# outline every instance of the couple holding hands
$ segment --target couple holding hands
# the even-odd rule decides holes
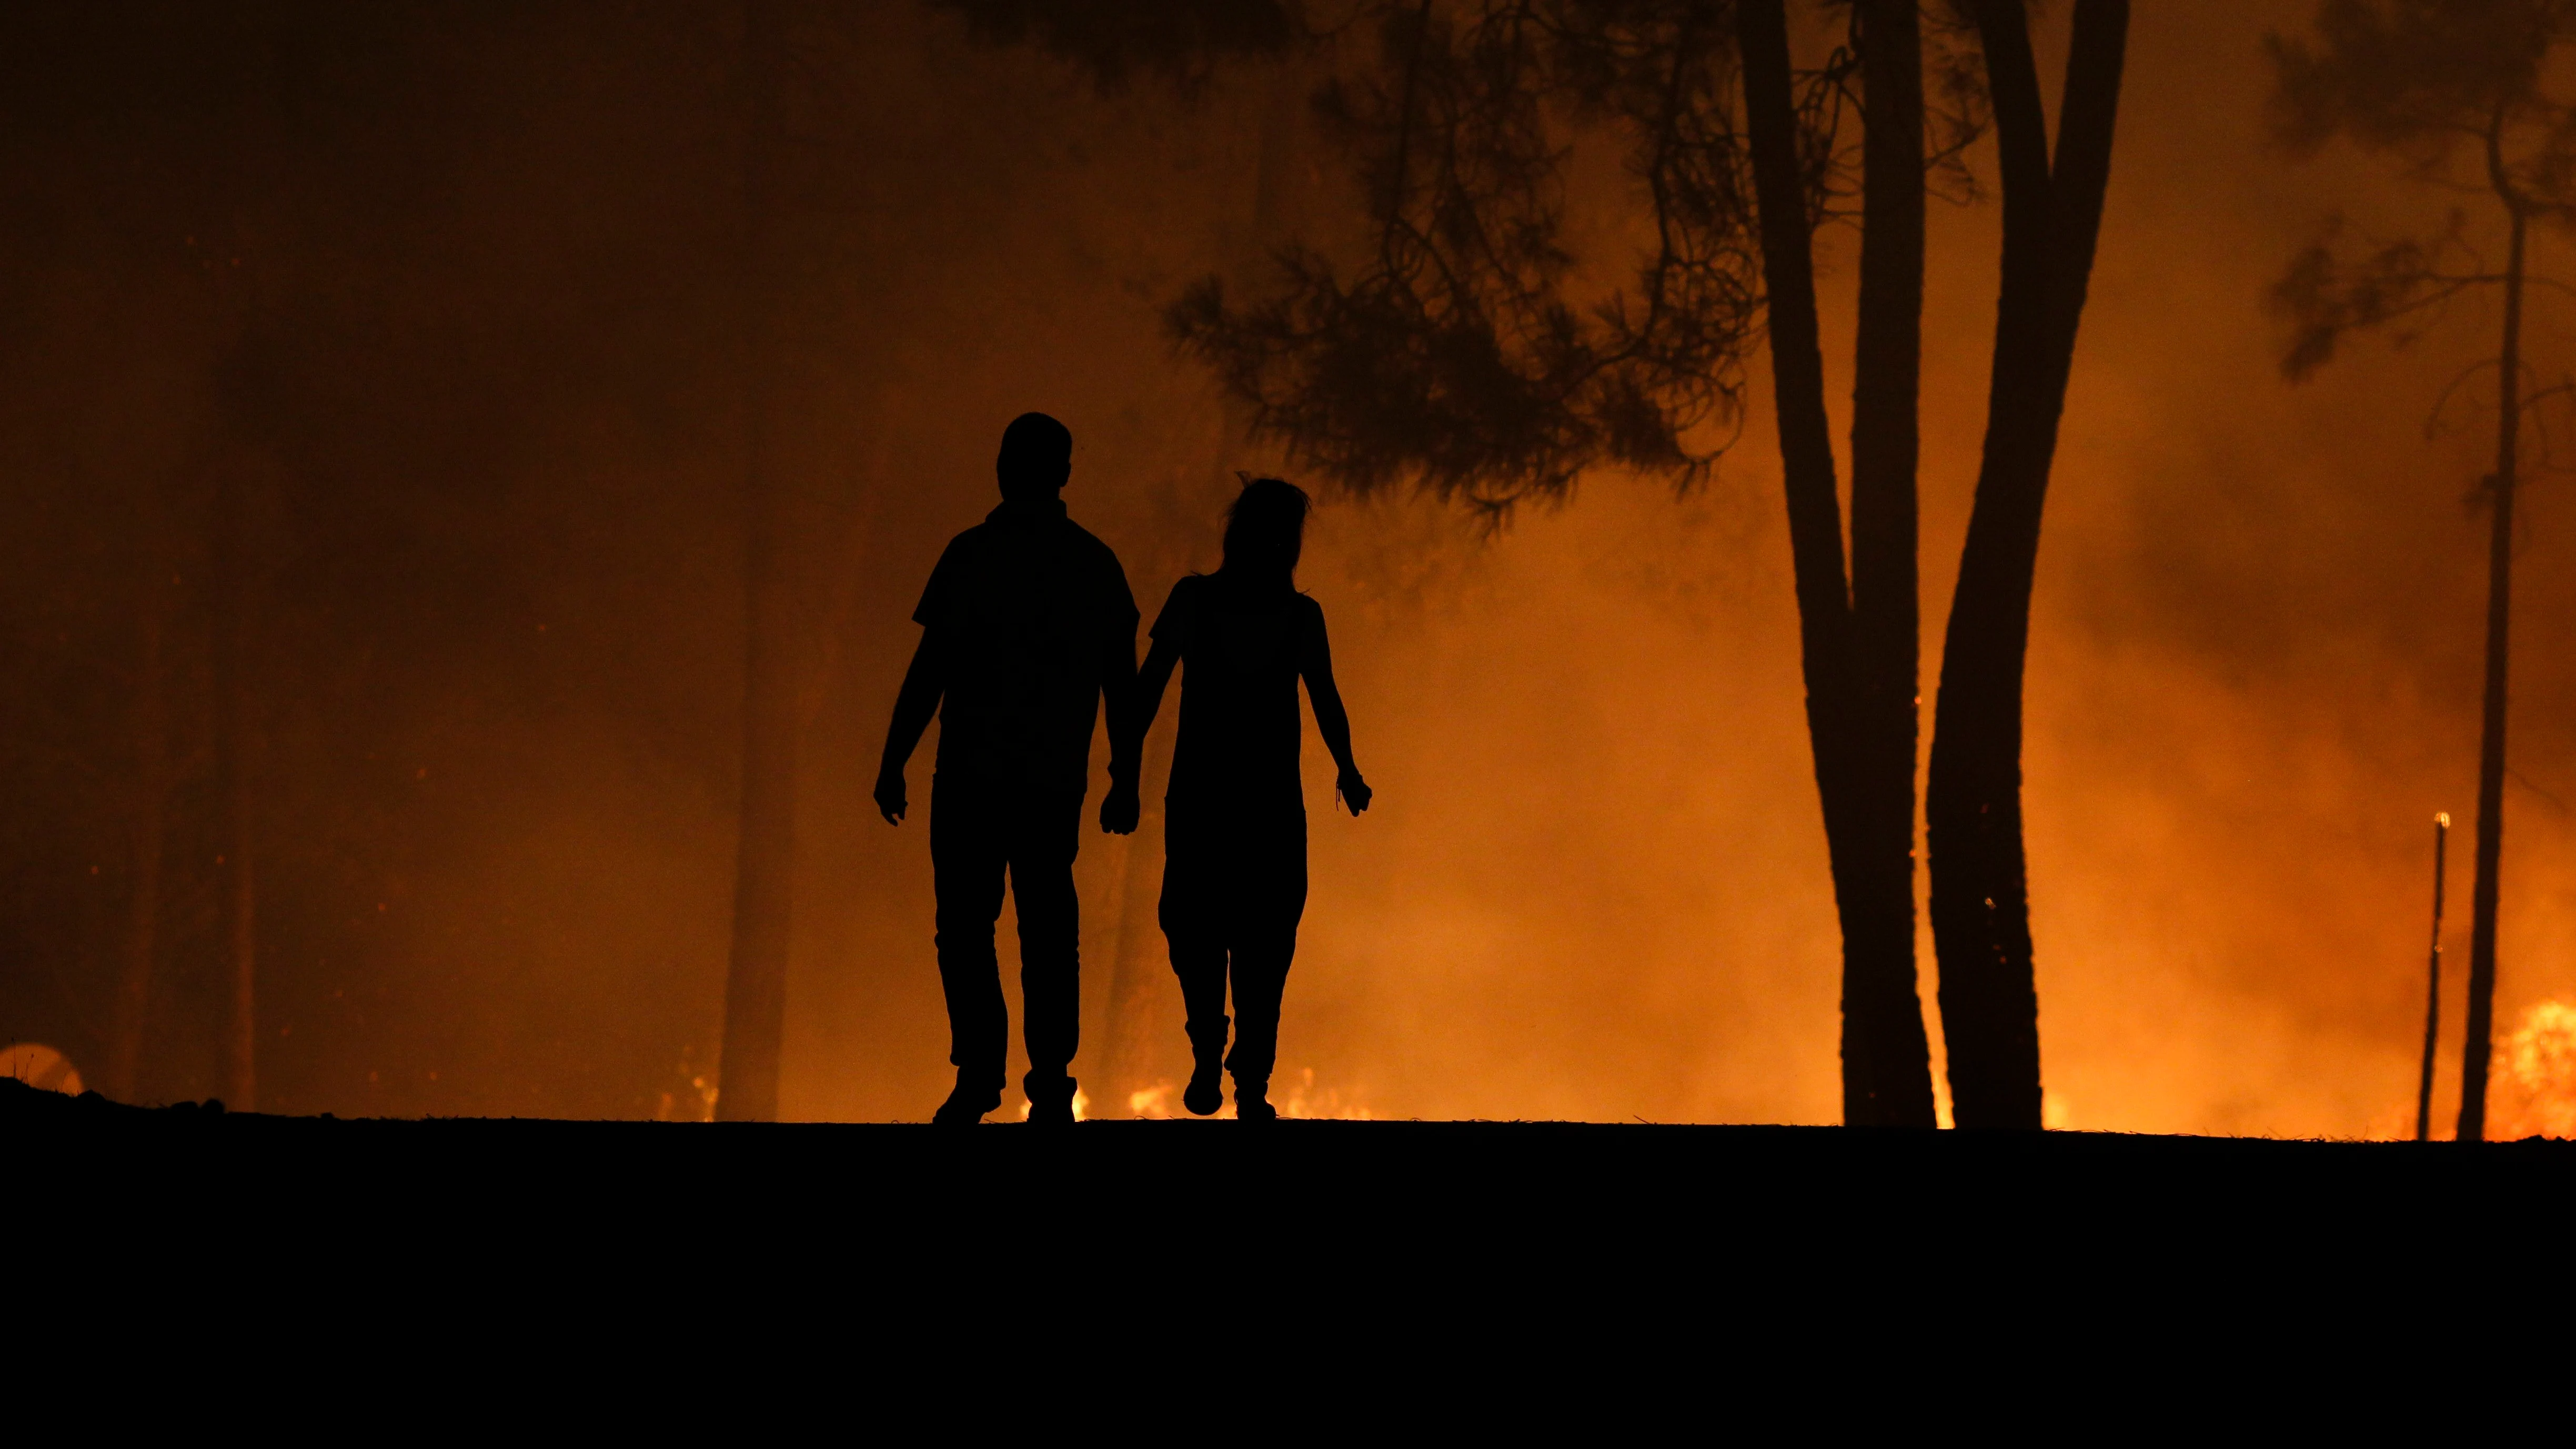
[[[1249,479],[1228,511],[1219,568],[1179,579],[1155,622],[1142,670],[1135,663],[1136,606],[1115,553],[1069,518],[1059,495],[1070,474],[1071,433],[1053,417],[1030,412],[1006,428],[996,466],[1002,504],[945,549],[913,617],[924,632],[897,698],[874,798],[890,824],[906,815],[905,765],[935,712],[941,722],[930,811],[938,960],[951,1026],[956,1085],[932,1120],[969,1125],[999,1107],[1007,1057],[1007,1022],[994,939],[1006,877],[1017,906],[1031,1123],[1071,1125],[1079,1028],[1078,902],[1073,878],[1095,721],[1105,702],[1112,750],[1100,828],[1124,835],[1137,829],[1142,748],[1176,668],[1183,679],[1167,804],[1160,920],[1184,998],[1195,1067],[1182,1101],[1197,1116],[1222,1107],[1222,1073],[1232,1072],[1239,1120],[1275,1120],[1268,1094],[1285,982],[1307,893],[1299,680],[1338,769],[1338,796],[1356,816],[1372,795],[1353,761],[1348,717],[1334,683],[1323,611],[1294,584],[1309,496],[1278,478]]]

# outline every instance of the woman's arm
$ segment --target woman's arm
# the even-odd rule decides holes
[[[1143,742],[1155,719],[1169,682],[1179,663],[1181,648],[1177,641],[1166,638],[1155,638],[1138,673],[1129,716],[1131,735],[1129,742],[1130,758],[1141,758]]]
[[[1328,639],[1320,607],[1309,602],[1311,621],[1301,640],[1300,666],[1319,731],[1338,768],[1337,789],[1354,816],[1366,811],[1373,792],[1360,774],[1353,755],[1348,715],[1333,677]]]

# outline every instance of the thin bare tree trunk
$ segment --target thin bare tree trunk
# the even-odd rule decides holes
[[[1843,944],[1845,1121],[1852,1125],[1933,1126],[1928,1054],[1914,982],[1912,903],[1915,408],[1922,259],[1919,43],[1909,6],[1871,4],[1871,123],[1867,151],[1860,368],[1855,405],[1855,561],[1874,571],[1860,587],[1868,613],[1860,620],[1844,568],[1842,528],[1824,387],[1805,184],[1798,149],[1784,0],[1749,0],[1736,12],[1766,286],[1776,414],[1789,519],[1808,721]]]
[[[2506,740],[2513,519],[2518,467],[2518,426],[2522,403],[2519,362],[2527,221],[2523,207],[2508,195],[2511,224],[2506,280],[2496,467],[2493,481],[2488,612],[2480,760],[2472,934],[2461,1105],[2456,1136],[2459,1141],[2482,1140],[2491,1060],[2493,1000],[2497,966],[2497,926]]]
[[[2445,813],[2436,816],[2435,831],[2436,854],[2428,974],[2427,1010],[2419,1079],[2418,1106],[2414,1137],[2418,1142],[2429,1140],[2430,1112],[2437,1050],[2442,967],[2442,938],[2449,816]]]
[[[1994,104],[2004,193],[2002,274],[1985,448],[1945,641],[1926,798],[1933,926],[1955,1123],[1962,1127],[2039,1128],[2042,1116],[2037,1007],[2021,810],[2022,701],[2031,599],[2044,501],[2106,193],[2128,18],[2127,0],[2080,0],[2076,7],[2055,165],[2050,164],[2046,123],[2022,0],[1979,0],[1974,6]]]
[[[777,286],[773,237],[782,37],[777,0],[744,0],[742,73],[746,114],[743,194],[742,361],[744,369],[746,642],[743,753],[736,883],[716,1115],[721,1121],[772,1121],[777,1116],[791,923],[797,702],[792,634],[794,614],[785,559],[787,540],[771,448]]]
[[[132,885],[113,1019],[106,1089],[120,1100],[140,1100],[143,1048],[149,1024],[161,902],[170,769],[168,697],[162,674],[168,595],[157,553],[146,568],[139,613],[140,636],[135,677],[135,764],[132,779]]]
[[[216,483],[214,584],[215,610],[212,662],[214,692],[213,759],[221,848],[217,857],[220,932],[229,995],[223,1054],[225,1101],[236,1111],[253,1111],[257,1104],[257,974],[252,755],[255,704],[247,667],[252,613],[249,580],[246,465],[235,456],[221,461]]]

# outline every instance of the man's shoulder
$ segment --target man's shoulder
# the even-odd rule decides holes
[[[1065,546],[1083,555],[1092,562],[1105,564],[1111,567],[1120,567],[1119,561],[1111,546],[1070,517],[1066,517],[1061,522]]]
[[[995,531],[990,521],[983,521],[968,527],[953,536],[942,551],[942,561],[969,556],[981,551],[993,536]]]
[[[955,534],[941,557],[942,569],[962,569],[979,575],[995,571],[1017,572],[1035,564],[1049,574],[1070,566],[1076,574],[1125,585],[1124,570],[1112,547],[1069,518],[1057,517],[1032,528],[1028,522],[988,519]]]
[[[1109,545],[1067,517],[1063,522],[1076,555],[1092,578],[1106,610],[1131,622],[1137,617],[1137,608],[1122,563]]]

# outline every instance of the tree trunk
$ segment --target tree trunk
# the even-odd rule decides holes
[[[106,1091],[127,1103],[140,1100],[143,1049],[149,1022],[160,913],[170,769],[168,698],[163,679],[163,654],[168,599],[165,572],[156,552],[147,563],[139,604],[140,637],[136,669],[135,762],[132,780],[132,888],[113,1014]],[[157,517],[146,525],[158,529]]]
[[[2459,1141],[2482,1140],[2491,1057],[2505,758],[2513,519],[2517,474],[2518,425],[2522,402],[2519,361],[2527,221],[2522,207],[2508,196],[2511,223],[2506,282],[2496,471],[2493,478],[2489,594],[2481,739],[2472,934],[2461,1105],[2456,1136]]]
[[[233,1111],[254,1111],[257,1104],[256,890],[251,762],[254,701],[247,666],[251,608],[247,546],[248,481],[245,460],[232,456],[219,463],[214,507],[213,734],[214,787],[220,819],[217,863],[220,933],[228,987],[227,1027],[222,1051],[224,1098]]]
[[[1974,7],[1993,97],[2003,182],[2004,240],[1986,442],[1957,586],[1947,625],[1926,798],[1933,923],[1955,1123],[1962,1127],[2039,1128],[2042,1120],[2037,1008],[2020,799],[2023,688],[2031,597],[2044,501],[2105,195],[2125,46],[2127,0],[2079,0],[2074,18],[2056,161],[2050,166],[2044,113],[2022,0],[1978,0]]]
[[[1808,720],[1843,943],[1845,1121],[1852,1125],[1933,1126],[1928,1057],[1914,981],[1912,906],[1915,405],[1922,257],[1920,54],[1910,7],[1872,2],[1867,14],[1873,123],[1867,152],[1861,350],[1855,406],[1855,563],[1873,571],[1858,587],[1866,618],[1858,616],[1844,567],[1842,530],[1824,389],[1806,192],[1798,150],[1784,0],[1749,0],[1737,10],[1748,133],[1759,211],[1778,430],[1789,519]]]
[[[745,0],[742,69],[746,122],[743,164],[742,363],[744,369],[746,646],[742,768],[736,884],[716,1115],[720,1121],[772,1121],[777,1115],[792,904],[796,723],[793,611],[785,566],[786,530],[769,447],[776,342],[772,174],[777,155],[781,24],[775,0]]]
[[[2428,992],[2414,1140],[2420,1142],[2429,1140],[2430,1111],[2438,1041],[2442,956],[2442,937],[2449,816],[2445,813],[2436,816],[2435,834],[2436,852],[2428,973]]]

